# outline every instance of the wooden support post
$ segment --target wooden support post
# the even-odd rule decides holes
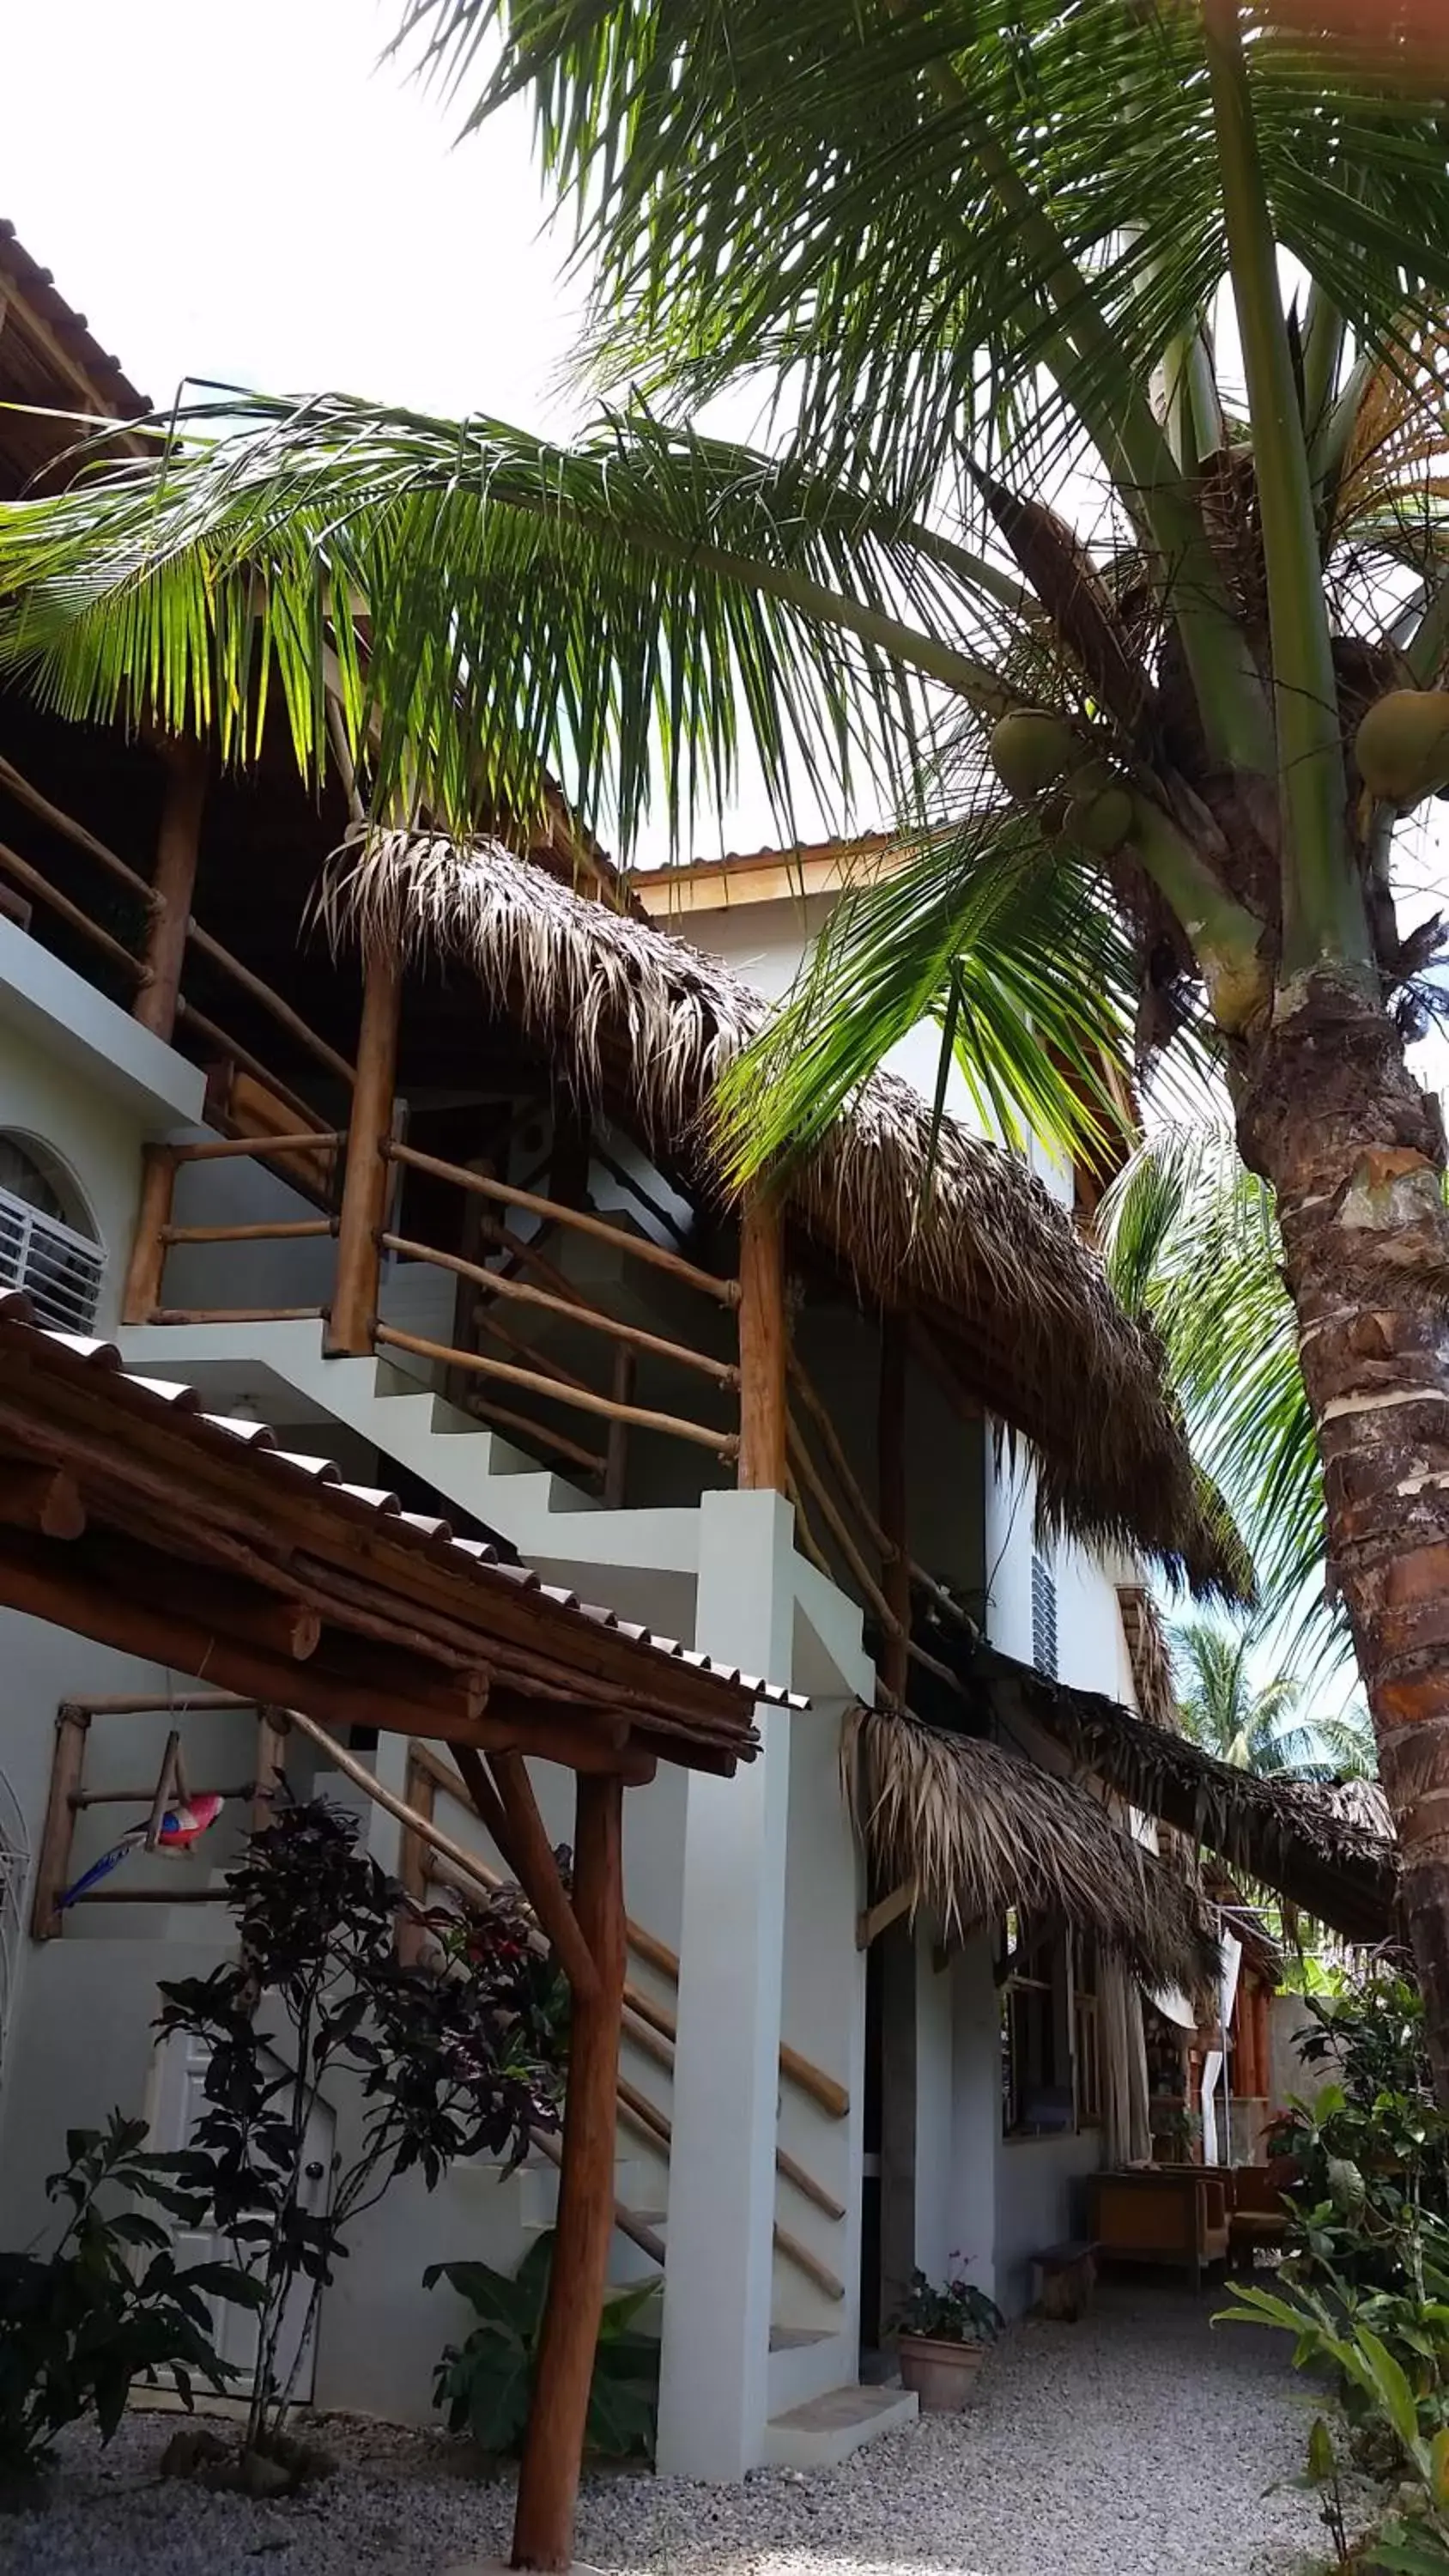
[[[887,1311],[881,1317],[877,1440],[878,1516],[891,1552],[882,1559],[882,1586],[895,1626],[883,1639],[879,1668],[880,1683],[896,1698],[903,1698],[907,1687],[911,1604],[911,1587],[905,1442],[905,1406],[907,1343],[904,1317]]]
[[[169,1042],[174,1030],[198,863],[201,820],[207,781],[207,761],[204,747],[194,739],[169,740],[162,748],[165,778],[153,883],[155,906],[149,930],[145,958],[149,974],[133,1002],[133,1016],[155,1034]]]
[[[274,1818],[273,1794],[284,1782],[287,1727],[283,1713],[273,1706],[261,1706],[258,1711],[256,1753],[255,1791],[251,1806],[250,1831],[262,1831]]]
[[[580,1776],[577,1786],[574,1909],[596,1971],[596,1993],[574,1998],[556,2237],[518,2492],[512,2556],[513,2567],[562,2572],[571,2565],[575,2505],[614,2213],[614,2173],[621,2007],[626,1955],[622,1862],[623,1784],[617,1776]]]
[[[741,1219],[739,1337],[740,1365],[740,1441],[737,1482],[741,1488],[787,1491],[787,1414],[783,1204],[779,1196],[754,1193],[745,1202]]]
[[[623,1509],[626,1488],[629,1434],[627,1421],[616,1419],[611,1422],[607,1438],[602,1500],[606,1510]],[[616,1405],[630,1406],[634,1399],[637,1366],[635,1352],[622,1344],[615,1348],[610,1394]]]
[[[333,1299],[325,1347],[330,1355],[367,1356],[372,1350],[377,1314],[381,1255],[379,1237],[385,1220],[390,1174],[385,1150],[390,1142],[396,1077],[401,981],[398,961],[374,944],[367,953],[355,1083],[346,1151]]]
[[[64,1703],[57,1712],[51,1778],[37,1869],[31,1923],[32,1937],[40,1942],[60,1936],[64,1920],[59,1903],[68,1876],[73,1838],[75,1808],[73,1802],[81,1788],[90,1718],[86,1711]]]
[[[407,1895],[419,1906],[427,1903],[431,1872],[429,1848],[415,1831],[405,1829],[400,1846],[398,1878]],[[410,1760],[405,1775],[404,1802],[431,1824],[435,1813],[436,1789],[431,1777]],[[396,1943],[399,1962],[404,1967],[417,1966],[427,1937],[423,1927],[401,1912],[396,1922]]]
[[[160,1306],[166,1251],[166,1234],[171,1222],[177,1164],[173,1150],[162,1143],[143,1146],[141,1188],[132,1249],[122,1296],[121,1320],[125,1325],[147,1324]]]

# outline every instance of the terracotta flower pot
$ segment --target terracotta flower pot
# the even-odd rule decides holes
[[[984,2354],[982,2344],[901,2333],[897,2345],[903,2386],[917,2394],[922,2412],[960,2412],[971,2402]]]

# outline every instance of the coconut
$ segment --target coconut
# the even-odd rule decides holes
[[[1449,692],[1400,690],[1385,694],[1368,709],[1358,728],[1354,748],[1361,775],[1372,794],[1400,806],[1411,806],[1449,784]]]
[[[1074,793],[1064,826],[1068,837],[1095,854],[1104,857],[1112,855],[1129,837],[1134,821],[1133,798],[1125,786],[1116,783],[1085,793]]]
[[[1047,710],[1020,709],[1000,719],[993,730],[990,744],[991,760],[1002,783],[1014,798],[1023,803],[1033,802],[1067,772],[1080,748],[1071,727],[1063,718]]]

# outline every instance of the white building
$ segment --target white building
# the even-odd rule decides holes
[[[1154,1556],[1217,1570],[1149,1349],[1113,1304],[1071,1215],[1071,1182],[947,1127],[929,1219],[918,1222],[928,1116],[918,1064],[873,1091],[757,1240],[712,1193],[699,1111],[761,994],[782,991],[831,902],[832,857],[705,868],[672,880],[670,934],[576,845],[517,860],[414,849],[379,885],[366,1008],[402,983],[382,1129],[350,1162],[332,1140],[363,1125],[357,940],[308,933],[305,907],[345,818],[329,796],[319,816],[277,752],[254,778],[224,780],[108,736],[65,728],[11,692],[0,698],[0,1283],[26,1287],[42,1320],[115,1339],[127,1365],[272,1425],[281,1443],[514,1549],[551,1582],[811,1698],[808,1714],[761,1709],[762,1757],[731,1779],[668,1771],[631,1798],[626,1874],[634,1933],[618,2180],[621,2273],[664,2239],[660,2464],[725,2480],[768,2458],[832,2458],[902,2410],[900,2390],[853,2389],[915,2265],[939,2279],[954,2251],[1009,2310],[1026,2303],[1032,2252],[1079,2232],[1079,2186],[1107,2153],[1090,1924],[1003,1957],[1003,1918],[1029,1902],[997,1873],[994,1913],[948,1927],[929,1875],[872,1884],[839,1780],[842,1726],[880,1701],[964,1734],[1000,1767],[989,1688],[972,1680],[971,1622],[1004,1654],[1133,1705],[1122,1603]],[[191,1706],[183,1725],[190,1778],[230,1791],[222,1821],[190,1860],[129,1859],[96,1902],[59,1910],[56,1898],[136,1814],[172,1720],[207,1684],[3,1610],[0,2206],[16,2242],[31,2233],[64,2130],[122,2104],[178,2144],[195,2090],[151,2045],[156,1980],[210,1964],[229,1944],[222,1873],[248,1820],[257,1712]],[[427,2420],[433,2360],[459,2318],[419,2285],[425,2264],[466,2254],[509,2267],[550,2211],[548,2167],[457,2171],[432,2197],[406,2182],[369,2215],[323,2308],[310,2377],[318,2404]],[[0,395],[127,401],[81,326],[1,241],[15,294],[0,340]],[[777,1253],[788,1277],[794,1426],[788,1458],[761,1474],[748,1320]],[[496,1862],[484,1833],[406,1737],[384,1732],[363,1751],[380,1778]],[[372,1848],[420,1890],[423,1845],[371,1810]],[[1067,1757],[1022,1719],[1014,1751],[1065,1772]],[[550,1827],[566,1833],[565,1776],[539,1771]],[[356,1797],[293,1743],[290,1777]],[[1037,1545],[1039,1481],[1063,1535]],[[36,461],[0,436],[12,489]]]

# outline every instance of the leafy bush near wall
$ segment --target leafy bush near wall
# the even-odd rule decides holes
[[[480,2321],[461,2346],[447,2345],[435,2370],[434,2404],[445,2410],[450,2431],[470,2433],[485,2458],[504,2458],[521,2450],[547,2294],[554,2238],[550,2230],[535,2239],[512,2278],[472,2260],[432,2265],[422,2277],[430,2289],[442,2278],[475,2309]],[[608,2457],[652,2456],[658,2401],[659,2347],[657,2337],[635,2330],[634,2321],[659,2292],[653,2281],[607,2297],[601,2321],[585,2436],[587,2447]]]
[[[205,2107],[192,2149],[215,2224],[261,2281],[259,2333],[242,2461],[266,2458],[300,2484],[318,2465],[283,2433],[294,2378],[323,2289],[330,2283],[351,2223],[402,2175],[414,2170],[431,2190],[459,2156],[523,2157],[535,2128],[555,2127],[562,2051],[557,1973],[530,1942],[532,1925],[515,1890],[456,1912],[423,1915],[435,1939],[427,1965],[403,1964],[395,1941],[399,1918],[420,1910],[358,1845],[358,1819],[321,1801],[285,1806],[250,1841],[227,1882],[239,1929],[238,1957],[205,1977],[161,1984],[160,2031],[189,2033],[206,2043]],[[320,2207],[304,2187],[308,2123],[319,2096],[334,2103],[353,2092],[352,2153],[337,2163]],[[296,2284],[307,2284],[307,2332],[290,2336]]]
[[[174,2224],[197,2226],[206,2212],[207,2192],[191,2156],[146,2153],[147,2125],[112,2112],[104,2130],[68,2132],[66,2165],[46,2181],[48,2198],[68,2213],[52,2250],[0,2253],[0,2496],[18,2500],[36,2489],[58,2433],[69,2424],[93,2418],[105,2442],[117,2431],[134,2383],[163,2373],[189,2410],[196,2379],[222,2393],[231,2375],[215,2355],[210,2300],[259,2305],[260,2286],[239,2269],[215,2263],[178,2267],[171,2250],[171,2232],[157,2211]]]

